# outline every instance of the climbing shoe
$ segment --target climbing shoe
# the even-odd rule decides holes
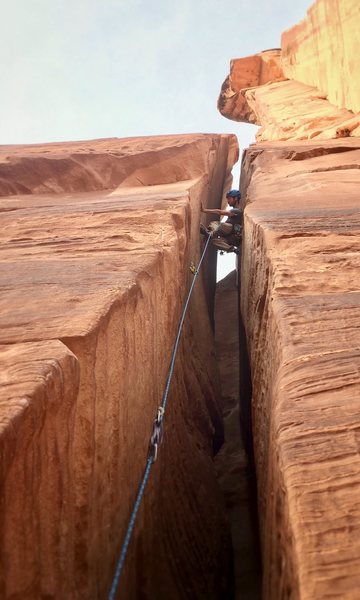
[[[209,233],[206,228],[201,222],[200,225],[200,234],[205,235],[209,235]]]

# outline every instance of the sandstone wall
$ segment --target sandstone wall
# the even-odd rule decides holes
[[[257,54],[242,58],[230,60],[230,73],[223,83],[218,100],[218,109],[222,115],[232,120],[260,124],[257,116],[249,105],[246,98],[245,92],[249,89],[276,81],[282,81],[285,79],[281,65],[281,54],[280,49],[274,49]]]
[[[120,138],[104,139],[76,142],[52,143],[40,145],[8,146],[0,146],[0,196],[9,196],[15,194],[34,194],[84,192],[105,190],[108,192],[119,187],[137,187],[159,185],[192,179],[206,175],[210,179],[216,169],[217,149],[216,142],[212,145],[209,136],[195,136],[191,135],[175,136],[170,135],[147,138]],[[236,150],[233,142],[230,163],[234,158]],[[230,172],[225,176],[230,177]]]
[[[358,448],[360,381],[360,287],[358,274],[360,265],[360,223],[359,216],[360,140],[334,140],[319,144],[307,142],[262,144],[248,149],[243,159],[242,192],[246,195],[245,226],[241,275],[242,285],[242,311],[247,334],[253,385],[254,442],[259,494],[259,511],[264,573],[263,597],[267,599],[298,598],[310,600],[328,597],[346,599],[357,599],[360,582],[360,464]]]
[[[358,136],[360,132],[360,116],[344,108],[338,108],[329,102],[326,95],[316,88],[292,79],[286,80],[280,74],[278,65],[268,76],[265,81],[253,79],[253,85],[249,86],[245,81],[251,64],[255,57],[248,57],[231,61],[231,72],[224,82],[218,101],[218,107],[222,115],[230,119],[259,125],[260,129],[256,133],[257,142],[269,141],[304,140],[317,138],[321,140],[341,137]]]
[[[322,140],[345,137],[355,137],[360,135],[360,117],[345,109],[338,109],[328,101],[324,95],[316,89],[293,80],[270,84],[257,87],[244,92],[247,103],[255,117],[257,123],[262,125],[256,134],[256,140],[260,142],[270,141],[309,140],[315,139]]]
[[[360,110],[360,83],[358,74],[359,68],[360,20],[360,5],[358,0],[318,0],[309,8],[306,18],[298,24],[282,34],[281,42],[282,52],[282,66],[286,77],[315,87],[327,95],[328,100],[333,104],[341,108],[346,108],[357,114]]]
[[[281,50],[271,50],[247,57],[231,60],[230,73],[223,83],[218,101],[218,109],[226,118],[251,123],[261,126],[255,135],[258,142],[317,139],[321,140],[345,137],[360,137],[360,94],[358,49],[360,42],[360,3],[356,0],[317,0],[308,12],[307,18],[282,35]]]
[[[233,136],[199,135],[127,140],[105,140],[38,147],[3,147],[0,165],[2,198],[1,293],[0,341],[3,366],[1,377],[1,476],[0,593],[2,598],[105,598],[109,589],[120,547],[143,472],[153,420],[160,402],[184,298],[191,281],[190,262],[197,262],[201,250],[198,232],[200,201],[213,206],[219,203],[238,150]],[[208,269],[216,258],[210,254],[191,302],[168,404],[165,437],[158,462],[154,466],[127,561],[120,592],[127,598],[222,598],[228,588],[229,536],[222,510],[222,498],[216,487],[212,455],[221,442],[222,430],[217,402],[218,386],[206,291],[213,285]]]
[[[241,185],[245,208],[241,280],[242,284],[241,309],[246,332],[253,387],[252,414],[263,564],[263,598],[267,600],[335,598],[356,600],[360,585],[360,467],[358,447],[360,382],[359,328],[360,324],[360,222],[359,218],[360,136],[358,57],[360,4],[351,0],[317,0],[308,12],[307,18],[282,36],[281,65],[284,79],[246,82],[249,58],[232,60],[230,75],[223,85],[219,101],[219,109],[226,117],[260,125],[255,144],[246,151],[242,162]]]

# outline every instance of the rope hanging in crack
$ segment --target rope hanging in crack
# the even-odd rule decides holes
[[[182,313],[172,353],[168,375],[161,404],[158,409],[156,417],[154,421],[153,430],[150,441],[146,467],[130,519],[121,550],[120,556],[117,564],[108,600],[115,600],[117,590],[134,528],[137,516],[145,490],[152,464],[157,460],[158,448],[161,442],[163,433],[163,423],[170,385],[173,374],[176,356],[179,344],[186,313],[195,283],[198,274],[211,239],[211,235],[208,235],[203,251],[196,269],[191,271],[194,275]]]

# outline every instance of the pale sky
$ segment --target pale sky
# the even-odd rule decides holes
[[[0,144],[11,144],[179,133],[208,132],[236,133],[242,150],[253,140],[256,127],[227,120],[218,113],[216,105],[221,86],[229,71],[229,60],[279,46],[281,32],[304,18],[312,0],[178,0],[174,3],[165,0],[0,0],[1,13],[0,28],[1,84]],[[238,184],[238,171],[235,171],[234,186]]]
[[[0,28],[1,85],[0,144],[21,143],[176,133],[207,132],[240,132],[242,125],[227,120],[218,113],[216,104],[221,85],[228,73],[230,59],[279,46],[281,32],[305,16],[311,0],[224,0],[178,0],[174,3],[166,0],[0,0],[1,11]]]

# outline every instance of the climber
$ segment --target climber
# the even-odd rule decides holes
[[[212,245],[225,252],[234,252],[239,255],[238,245],[240,245],[242,236],[242,211],[240,208],[241,193],[237,190],[231,190],[227,192],[226,197],[230,208],[229,210],[213,209],[205,209],[201,204],[201,211],[207,214],[211,214],[228,217],[225,222],[219,221],[212,221],[207,228],[202,224],[200,224],[200,232],[204,235],[210,235],[212,239]]]

